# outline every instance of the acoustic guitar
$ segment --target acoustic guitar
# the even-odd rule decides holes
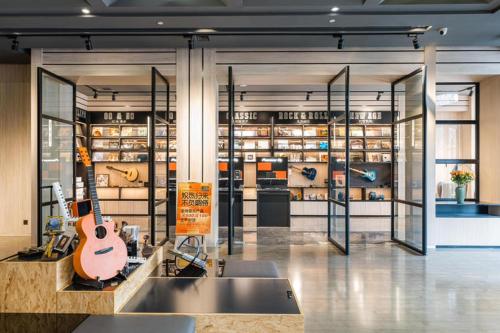
[[[89,280],[108,280],[118,275],[125,266],[127,262],[127,251],[125,243],[114,233],[114,224],[112,221],[104,222],[102,216],[96,190],[93,168],[86,147],[79,147],[78,150],[83,162],[87,169],[88,177],[88,185],[92,206],[92,210],[89,214],[84,216],[77,222],[76,229],[80,239],[79,244],[74,254],[73,263],[75,271],[81,278]]]
[[[123,174],[123,175],[128,181],[133,182],[137,180],[139,176],[139,173],[137,168],[131,168],[126,170],[122,170],[114,167],[112,166],[106,166],[107,169],[117,171]]]

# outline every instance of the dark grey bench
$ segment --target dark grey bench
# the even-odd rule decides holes
[[[132,315],[98,316],[92,315],[85,320],[72,332],[81,333],[130,333],[134,332],[147,333],[195,333],[195,322],[194,318],[186,316],[167,315],[163,316],[157,315]]]
[[[252,278],[279,278],[278,270],[274,261],[259,261],[236,260],[231,259],[226,261],[222,276],[224,277],[239,278],[237,277]]]

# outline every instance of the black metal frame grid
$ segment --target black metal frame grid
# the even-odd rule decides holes
[[[150,222],[151,243],[155,246],[158,240],[160,246],[168,241],[170,236],[169,229],[168,199],[169,187],[169,125],[168,118],[170,103],[169,104],[170,90],[170,85],[168,79],[161,74],[154,66],[151,70],[151,114],[148,118],[149,122],[148,132],[149,138],[149,147],[148,151],[149,155],[148,178],[150,183],[148,187],[149,196],[148,207]],[[158,122],[166,126],[167,136],[167,142],[165,151],[166,155],[166,198],[157,202],[156,197],[156,171],[155,167],[156,161],[156,123]],[[156,207],[164,203],[166,207],[166,231],[165,238],[160,240],[156,239]],[[165,85],[166,101],[166,108],[163,118],[157,111],[157,78]]]
[[[480,144],[479,146],[480,138],[480,126],[479,122],[480,112],[480,84],[477,82],[440,82],[435,85],[445,85],[449,86],[454,85],[469,85],[474,87],[475,109],[475,119],[467,120],[436,120],[436,128],[440,125],[473,125],[475,130],[475,145],[474,143],[475,151],[474,158],[470,159],[436,159],[435,163],[436,165],[451,164],[473,164],[475,167],[475,193],[474,198],[465,200],[476,202],[480,201]],[[436,198],[436,201],[454,201],[454,199],[446,198]]]
[[[350,67],[346,66],[332,79],[329,82],[327,86],[327,99],[328,121],[328,207],[328,216],[327,220],[328,240],[338,248],[342,252],[346,255],[349,255],[350,251],[349,241],[350,225],[350,171],[350,132],[350,108],[349,104],[350,100]],[[338,198],[332,198],[332,191],[333,187],[332,178],[332,174],[333,170],[331,160],[331,143],[332,137],[331,128],[332,124],[336,123],[336,120],[331,118],[331,101],[332,85],[344,75],[345,77],[345,115],[344,119],[345,125],[345,174],[344,203],[336,199]],[[331,225],[333,217],[332,204],[344,207],[345,213],[345,245],[341,244],[333,238]]]
[[[392,137],[391,180],[391,240],[400,244],[422,255],[426,255],[427,251],[427,221],[426,214],[427,206],[426,202],[427,198],[426,172],[427,134],[427,68],[424,66],[411,73],[391,83],[391,102],[392,122],[391,133]],[[404,200],[395,197],[395,177],[396,175],[395,168],[397,164],[395,159],[396,155],[395,148],[395,140],[396,142],[395,132],[396,126],[403,123],[422,118],[423,130],[423,134],[422,183],[422,203]],[[397,113],[395,107],[395,86],[420,73],[423,73],[422,86],[422,114],[402,119],[397,120]],[[410,206],[417,207],[422,209],[422,248],[420,249],[415,246],[397,238],[395,234],[395,221],[396,205],[400,203]]]
[[[52,190],[50,195],[51,199],[50,202],[42,202],[42,194],[43,190],[48,188],[52,189],[52,186],[46,186],[42,187],[42,119],[46,119],[70,125],[72,125],[73,169],[73,182],[72,186],[73,200],[76,196],[75,178],[76,172],[76,149],[75,145],[76,137],[75,133],[76,125],[76,87],[75,83],[57,75],[38,66],[37,71],[37,217],[36,221],[37,225],[37,245],[41,247],[43,234],[42,207],[46,206],[50,206],[52,211],[52,206],[58,203],[52,200]],[[71,86],[73,91],[72,97],[73,101],[72,121],[43,114],[43,76],[44,74]]]
[[[228,67],[228,83],[227,87],[228,93],[228,110],[229,108],[228,117],[228,165],[228,255],[233,254],[234,230],[234,171],[235,167],[234,158],[234,109],[235,103],[234,93],[235,89],[234,84],[233,70],[231,66]]]

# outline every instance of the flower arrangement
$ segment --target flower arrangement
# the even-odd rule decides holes
[[[466,185],[472,181],[474,180],[474,178],[473,173],[469,171],[459,170],[455,170],[450,173],[451,175],[451,181],[455,183],[458,186],[462,186]]]

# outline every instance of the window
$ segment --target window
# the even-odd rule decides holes
[[[436,194],[437,200],[455,200],[455,186],[450,179],[450,172],[454,170],[464,170],[472,172],[476,179],[466,187],[466,200],[479,201],[479,184],[477,180],[479,176],[478,143],[479,138],[478,127],[478,120],[479,110],[478,106],[479,94],[479,83],[438,83],[436,95]]]

